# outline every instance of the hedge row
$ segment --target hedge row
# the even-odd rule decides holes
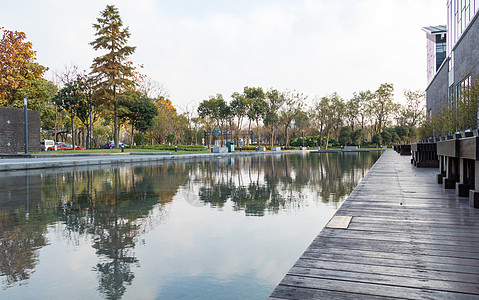
[[[161,145],[150,145],[138,146],[135,148],[144,149],[156,150],[169,151],[174,151],[175,149],[175,145],[169,145],[163,144]],[[205,150],[205,147],[200,145],[178,145],[176,150],[185,151],[198,151]]]

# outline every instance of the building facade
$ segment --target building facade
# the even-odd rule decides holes
[[[428,61],[426,97],[427,99],[427,112],[428,116],[432,116],[439,112],[443,107],[454,105],[456,100],[460,97],[462,91],[474,81],[477,81],[479,74],[479,25],[478,19],[479,0],[447,0],[447,26],[432,26],[423,28],[427,35],[427,56]],[[445,50],[444,59],[438,67],[438,64]]]

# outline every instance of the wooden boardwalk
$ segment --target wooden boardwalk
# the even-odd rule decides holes
[[[410,156],[402,156],[388,149],[382,156],[339,209],[335,216],[353,216],[347,229],[324,228],[272,293],[270,299],[461,299],[479,299],[479,210],[469,206],[467,198],[455,197],[455,190],[445,190],[434,180],[438,169],[417,169],[410,164]]]

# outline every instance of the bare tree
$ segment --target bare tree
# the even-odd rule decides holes
[[[164,85],[163,83],[160,83],[156,81],[149,77],[145,77],[139,84],[138,90],[142,93],[149,98],[154,99],[167,98],[170,96],[168,91]]]

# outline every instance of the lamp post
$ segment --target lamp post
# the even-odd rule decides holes
[[[26,95],[23,99],[24,105],[24,135],[25,153],[28,153],[28,121],[27,104],[27,98]]]

